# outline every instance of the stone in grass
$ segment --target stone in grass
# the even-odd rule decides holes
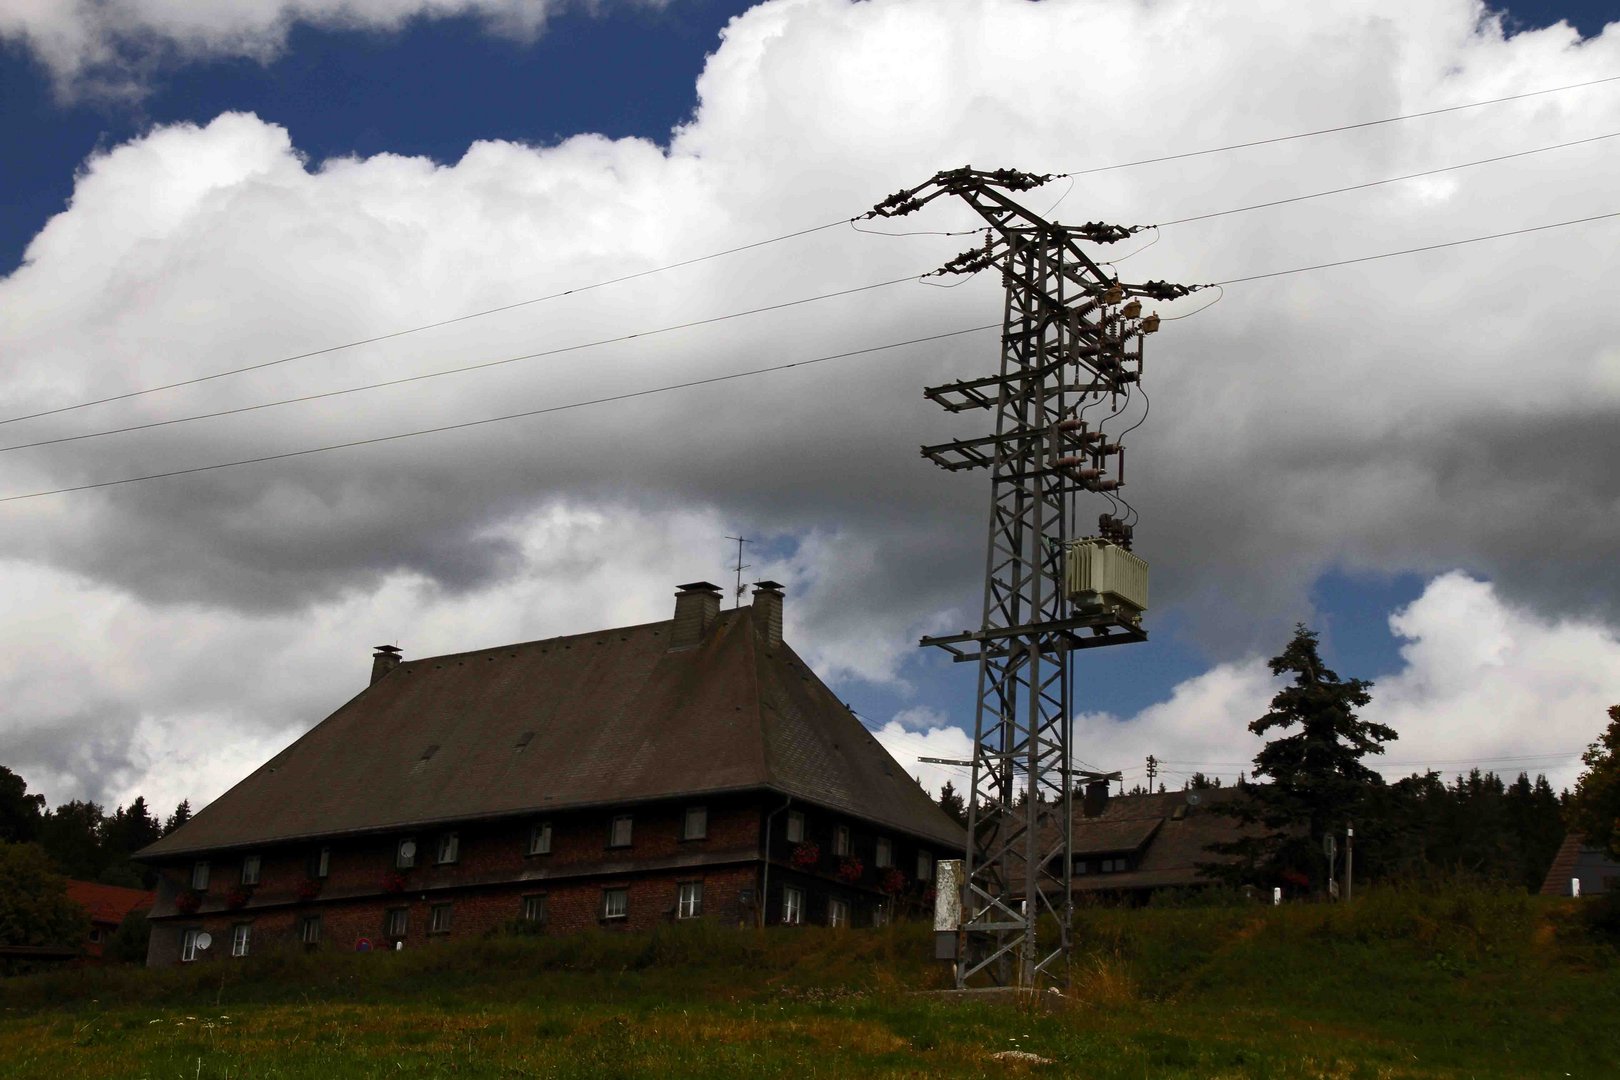
[[[1035,1065],[1053,1064],[1052,1060],[1030,1052],[1019,1050],[1007,1050],[991,1054],[992,1058],[1000,1061],[1013,1062]]]

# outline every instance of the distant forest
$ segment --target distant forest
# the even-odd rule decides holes
[[[141,796],[109,813],[100,804],[75,799],[48,810],[44,795],[28,793],[26,781],[7,767],[0,765],[0,842],[39,844],[62,874],[69,878],[132,888],[152,889],[156,879],[155,871],[131,861],[130,855],[184,824],[192,814],[188,801],[183,801],[163,820],[155,816]]]
[[[1357,881],[1409,881],[1435,877],[1464,877],[1538,891],[1565,836],[1564,811],[1570,792],[1555,793],[1545,777],[1522,773],[1510,784],[1497,774],[1476,769],[1448,783],[1435,771],[1368,788],[1355,822],[1355,861]],[[947,782],[939,800],[943,810],[966,824],[964,798]],[[1196,773],[1182,785],[1186,789],[1218,788],[1221,780]],[[1128,796],[1150,793],[1140,783],[1127,791]],[[1239,778],[1239,787],[1256,786]]]

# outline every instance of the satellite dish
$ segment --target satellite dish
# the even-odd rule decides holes
[[[1188,806],[1195,807],[1199,805],[1202,800],[1201,795],[1196,792],[1189,791],[1186,797],[1186,802]]]
[[[406,858],[413,858],[416,852],[416,845],[414,841],[404,841],[400,847],[400,854]]]
[[[198,934],[195,940],[195,947],[201,950],[206,950],[211,947],[212,941],[211,935],[206,931]]]

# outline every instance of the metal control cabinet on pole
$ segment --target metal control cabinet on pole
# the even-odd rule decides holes
[[[1144,640],[1139,615],[1130,605],[1071,603],[1065,572],[1074,497],[1079,492],[1115,492],[1123,483],[1123,449],[1081,414],[1085,405],[1124,401],[1141,375],[1142,336],[1157,329],[1157,316],[1142,317],[1139,298],[1172,299],[1190,290],[1161,282],[1125,286],[1104,272],[1078,245],[1122,240],[1131,230],[1099,223],[1071,227],[1045,221],[1008,197],[1053,179],[1010,170],[946,171],[881,203],[867,216],[900,217],[945,194],[961,198],[988,222],[985,244],[951,260],[938,273],[963,274],[999,269],[1005,286],[1005,312],[998,374],[927,389],[924,394],[951,412],[988,408],[995,417],[993,434],[923,448],[924,455],[946,470],[989,468],[992,489],[981,629],[922,640],[979,666],[961,935],[956,969],[959,988],[982,971],[997,984],[1030,987],[1059,978],[1070,947],[1073,766],[1068,733],[1074,650]],[[1099,540],[1129,548],[1131,527],[1123,517],[1102,515]],[[1058,939],[1043,951],[1036,937],[1041,915],[1054,915]]]

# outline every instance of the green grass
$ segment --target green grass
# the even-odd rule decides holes
[[[853,1077],[1050,1075],[1096,1077],[1610,1077],[1620,1059],[1620,962],[1614,944],[1580,917],[1575,904],[1469,888],[1433,893],[1371,892],[1353,908],[1245,906],[1083,910],[1071,991],[1051,1010],[917,994],[945,984],[946,971],[928,961],[931,931],[923,925],[851,932],[808,929],[759,934],[688,925],[641,936],[587,935],[571,938],[494,938],[396,954],[283,953],[159,972],[125,969],[59,971],[0,981],[0,1076],[65,1080],[76,1077]],[[1034,1053],[1052,1064],[1009,1062],[991,1056],[1006,1049]]]

